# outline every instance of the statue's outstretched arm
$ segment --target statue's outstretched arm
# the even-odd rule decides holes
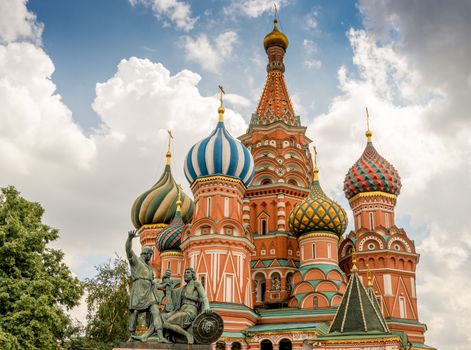
[[[128,260],[131,261],[134,255],[132,249],[132,240],[136,235],[136,230],[132,230],[128,231],[128,237],[125,244],[125,249]]]

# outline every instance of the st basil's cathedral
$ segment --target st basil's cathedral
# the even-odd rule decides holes
[[[416,290],[416,266],[419,260],[414,243],[403,229],[395,226],[395,204],[401,189],[401,179],[395,167],[377,152],[372,141],[372,133],[368,127],[364,152],[347,172],[344,181],[344,192],[353,213],[354,230],[344,236],[347,225],[346,210],[326,195],[321,185],[322,174],[311,154],[310,143],[300,117],[295,113],[284,79],[285,68],[284,59],[288,46],[288,37],[279,30],[275,18],[273,31],[265,36],[263,43],[268,58],[266,82],[256,111],[252,115],[247,132],[235,139],[225,127],[222,99],[218,111],[219,119],[212,133],[191,147],[184,162],[184,173],[190,185],[194,200],[180,189],[172,176],[170,147],[167,153],[167,161],[163,174],[152,187],[137,197],[132,207],[132,223],[139,231],[141,244],[155,249],[152,264],[156,277],[170,268],[173,278],[181,279],[185,268],[192,266],[205,289],[212,308],[224,318],[224,334],[212,348],[223,350],[259,349],[264,350],[355,349],[434,349],[425,344],[426,325],[419,321]]]

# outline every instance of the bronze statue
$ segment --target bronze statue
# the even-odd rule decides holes
[[[196,278],[196,272],[191,268],[187,268],[184,273],[184,279],[186,283],[184,286],[172,291],[172,298],[174,303],[173,307],[174,311],[164,315],[165,321],[163,325],[163,329],[167,329],[184,336],[187,340],[188,344],[194,344],[194,338],[192,334],[185,329],[190,327],[198,314],[202,312],[209,314],[212,312],[205,292],[200,282]]]
[[[130,296],[130,303],[129,308],[130,312],[129,321],[129,330],[133,339],[145,340],[155,332],[159,342],[170,343],[167,339],[163,337],[162,320],[157,302],[157,298],[155,294],[155,289],[161,289],[165,288],[166,284],[154,279],[153,271],[149,262],[152,257],[153,253],[152,249],[148,247],[143,248],[139,258],[132,249],[132,240],[136,235],[136,231],[132,230],[128,232],[128,237],[125,246],[127,257],[129,261],[132,281],[133,281]],[[140,336],[135,334],[137,321],[138,312],[145,312],[151,316],[152,322],[148,332]],[[163,275],[163,280],[169,279],[171,273],[167,272]]]
[[[195,271],[191,268],[187,268],[184,273],[185,285],[179,288],[174,288],[179,281],[170,280],[170,270],[165,271],[161,281],[154,279],[153,271],[149,262],[153,255],[152,248],[144,247],[139,258],[132,250],[132,240],[136,235],[136,231],[129,231],[125,247],[127,256],[130,264],[133,283],[130,298],[130,306],[129,329],[132,340],[147,341],[154,341],[162,343],[184,343],[191,344],[195,343],[204,344],[209,344],[217,340],[223,332],[223,320],[218,314],[211,311],[207,297],[203,287],[196,277]],[[147,332],[141,335],[135,335],[138,312],[147,312]],[[166,297],[165,307],[161,311],[156,294],[156,289],[163,290]]]

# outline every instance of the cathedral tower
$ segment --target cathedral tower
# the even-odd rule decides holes
[[[355,230],[350,233],[340,246],[340,265],[345,272],[350,273],[350,255],[354,249],[358,255],[359,276],[366,282],[368,267],[373,272],[372,285],[382,311],[391,330],[401,330],[406,332],[412,341],[423,343],[426,326],[418,321],[418,316],[416,292],[416,266],[420,257],[415,250],[414,242],[410,240],[404,230],[395,226],[395,209],[396,201],[401,189],[401,182],[399,174],[391,164],[377,152],[372,142],[372,133],[369,128],[366,132],[367,142],[364,152],[359,159],[349,170],[344,180],[344,192],[353,211]]]
[[[207,137],[192,147],[185,160],[185,174],[190,184],[195,200],[195,211],[191,227],[181,246],[185,256],[185,262],[197,272],[199,278],[205,289],[212,307],[220,313],[225,323],[225,331],[238,332],[254,324],[255,316],[251,310],[253,306],[250,272],[250,257],[255,249],[242,218],[243,199],[247,185],[253,180],[254,166],[252,157],[245,146],[231,136],[224,126],[224,108],[222,104],[223,91],[221,87],[221,105],[218,110],[219,120],[215,130]]]
[[[301,256],[299,270],[293,275],[293,291],[289,306],[304,309],[313,309],[335,307],[339,305],[346,286],[346,279],[338,264],[338,244],[339,238],[345,230],[347,225],[347,214],[341,206],[332,200],[325,194],[320,185],[317,165],[314,161],[313,181],[309,195],[292,210],[289,217],[289,229],[298,239]],[[314,152],[316,157],[316,149]]]
[[[252,116],[247,132],[239,138],[252,154],[255,162],[255,176],[245,195],[243,202],[243,221],[253,235],[253,241],[256,247],[255,254],[252,258],[252,277],[254,281],[254,302],[256,306],[282,304],[286,304],[290,294],[291,279],[299,259],[299,252],[296,238],[289,233],[287,223],[288,215],[297,203],[307,196],[312,178],[312,162],[308,146],[311,140],[305,136],[306,128],[301,126],[300,117],[296,115],[288,93],[284,78],[285,67],[283,60],[289,43],[286,35],[279,31],[276,17],[273,30],[265,36],[263,43],[268,58],[266,82],[256,111]]]

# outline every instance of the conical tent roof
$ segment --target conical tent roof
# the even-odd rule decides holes
[[[330,328],[329,333],[390,333],[384,318],[379,309],[379,304],[376,308],[373,302],[359,279],[356,267],[354,267],[344,295]]]

